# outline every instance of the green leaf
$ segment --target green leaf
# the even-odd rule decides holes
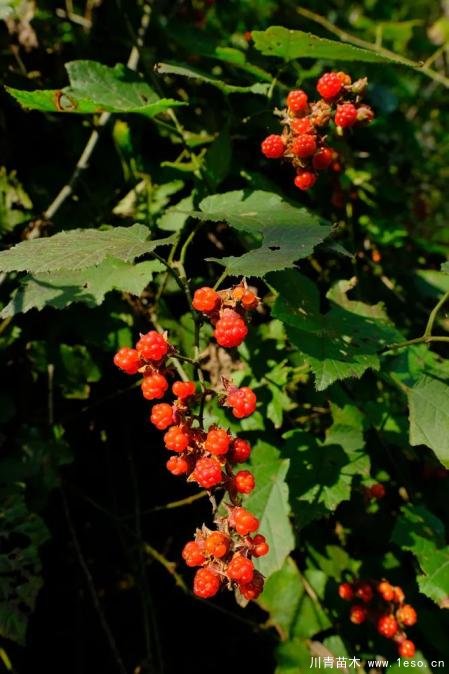
[[[171,74],[198,80],[211,85],[217,88],[225,94],[236,93],[254,93],[252,94],[267,96],[271,85],[267,83],[262,83],[258,82],[252,85],[246,86],[241,86],[229,84],[198,69],[188,66],[166,63],[158,63],[155,67],[156,72],[160,74]]]
[[[402,337],[388,320],[382,305],[369,305],[348,299],[347,293],[353,285],[348,281],[339,281],[327,295],[333,304],[331,310],[325,314],[320,313],[320,297],[318,289],[312,281],[292,270],[270,275],[268,282],[279,293],[272,310],[273,317],[278,318],[286,324],[289,339],[302,354],[314,373],[317,390],[323,390],[337,380],[361,376],[367,368],[379,369],[380,363],[378,353],[390,342]]]
[[[61,232],[50,237],[23,241],[6,251],[0,252],[0,271],[26,271],[33,273],[52,271],[85,269],[99,264],[108,257],[112,257],[129,262],[140,256],[153,251],[161,245],[169,245],[172,241],[172,237],[152,241],[148,241],[148,229],[142,225],[134,225],[130,227],[117,227],[106,230],[88,229],[79,229]]]
[[[253,493],[246,498],[244,505],[260,519],[260,532],[266,537],[270,547],[269,554],[257,560],[256,565],[260,572],[267,577],[277,570],[281,568],[287,556],[294,547],[294,538],[289,518],[290,509],[288,499],[288,489],[285,478],[289,465],[288,459],[282,459],[279,451],[269,444],[260,441],[253,449],[251,460],[252,471],[255,477],[256,487]]]
[[[132,71],[120,64],[112,68],[94,61],[78,60],[66,64],[70,85],[61,90],[45,90],[25,91],[7,87],[7,91],[25,108],[49,112],[64,112],[85,114],[103,112],[138,113],[148,117],[153,117],[169,108],[186,104],[172,99],[160,98],[148,84]]]
[[[226,267],[229,274],[262,277],[269,272],[283,269],[294,266],[295,262],[310,255],[317,244],[321,243],[331,233],[331,227],[322,223],[321,219],[302,208],[291,204],[278,195],[262,191],[247,192],[243,191],[233,191],[205,198],[200,204],[201,214],[195,213],[200,219],[215,221],[226,221],[234,229],[252,234],[261,240],[261,246],[239,257],[222,258],[216,261]]]
[[[444,466],[449,468],[449,386],[436,379],[424,375],[412,388],[408,389],[410,432],[410,444],[415,445],[424,444],[431,448]]]
[[[398,55],[394,58],[385,56],[373,51],[348,44],[320,37],[298,30],[292,30],[279,26],[272,26],[264,31],[252,31],[252,36],[255,48],[264,55],[278,57],[288,61],[295,60],[301,58],[325,59],[331,61],[348,61],[363,62],[386,63],[410,65],[410,62]]]
[[[76,302],[81,302],[91,307],[97,306],[102,303],[107,293],[113,290],[117,290],[139,296],[152,279],[154,274],[163,270],[163,265],[157,260],[143,262],[135,265],[112,258],[107,258],[97,266],[81,270],[44,273],[25,277],[21,285],[14,293],[10,301],[0,313],[0,318],[4,318],[35,309],[41,310],[47,306],[59,309],[65,308]]]
[[[423,573],[417,577],[420,590],[434,601],[442,608],[449,608],[449,548],[446,544],[446,534],[443,522],[422,506],[414,506],[410,504],[402,508],[401,516],[397,520],[392,535],[392,541],[404,549],[413,552]]]

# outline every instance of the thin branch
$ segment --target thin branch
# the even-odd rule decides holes
[[[432,310],[429,316],[423,335],[419,337],[393,344],[387,346],[386,350],[394,350],[416,344],[425,343],[438,342],[449,343],[449,337],[441,336],[432,336],[432,332],[438,313],[443,306],[449,299],[449,291],[447,291],[441,298]]]

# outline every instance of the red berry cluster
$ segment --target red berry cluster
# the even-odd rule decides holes
[[[215,393],[209,389],[198,392],[196,384],[191,381],[175,381],[171,389],[175,399],[172,403],[164,402],[157,403],[151,408],[150,420],[157,429],[164,431],[164,446],[174,454],[167,461],[167,469],[176,476],[185,475],[188,480],[209,491],[220,489],[227,491],[226,515],[215,518],[216,530],[212,531],[204,526],[196,532],[195,539],[185,545],[182,555],[188,566],[199,567],[194,580],[194,593],[201,598],[213,597],[223,585],[235,589],[247,600],[255,599],[263,590],[264,578],[255,568],[251,558],[267,555],[269,547],[263,535],[257,533],[259,520],[241,505],[241,496],[250,494],[255,486],[254,475],[248,470],[234,470],[236,464],[245,462],[250,458],[251,446],[245,439],[234,436],[227,429],[214,424],[206,429],[203,424],[202,413],[195,414],[195,405],[201,409],[206,396]],[[256,309],[260,300],[243,282],[233,288],[219,292],[207,287],[201,288],[194,293],[193,307],[207,316],[215,327],[214,336],[220,346],[231,347],[239,345],[247,335],[246,311]],[[165,366],[165,358],[177,354],[164,335],[151,331],[139,339],[135,349],[123,348],[114,357],[115,364],[127,374],[143,373],[142,392],[146,399],[162,398],[167,391],[170,372]],[[240,419],[250,416],[256,409],[257,397],[250,387],[236,387],[231,381],[222,378],[223,390],[218,393],[220,404],[230,408],[234,417]]]
[[[347,582],[340,584],[338,591],[340,598],[346,601],[355,601],[350,610],[350,621],[355,624],[361,624],[369,620],[374,623],[379,634],[388,639],[392,639],[397,643],[399,655],[405,658],[412,658],[416,650],[414,643],[406,637],[405,628],[414,626],[417,621],[417,612],[410,604],[405,603],[405,596],[401,587],[391,585],[386,579],[379,582],[361,581]]]
[[[327,128],[332,118],[337,128],[343,130],[362,122],[370,122],[374,117],[372,109],[367,104],[361,104],[361,99],[367,85],[367,79],[363,78],[352,83],[350,76],[343,72],[330,72],[323,75],[317,82],[316,89],[321,97],[318,101],[310,102],[307,94],[301,89],[290,91],[287,97],[287,108],[275,112],[280,115],[283,129],[282,135],[270,134],[261,144],[262,153],[269,159],[285,158],[289,160],[296,172],[294,183],[300,190],[308,190],[316,183],[317,172],[326,169],[336,161],[337,153],[327,145]]]

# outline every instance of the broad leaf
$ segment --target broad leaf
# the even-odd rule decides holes
[[[325,59],[332,61],[345,61],[387,63],[402,63],[406,65],[410,65],[409,61],[398,56],[394,58],[385,56],[373,51],[348,44],[320,37],[298,30],[292,30],[279,26],[272,26],[264,31],[252,31],[255,48],[263,54],[269,56],[275,56],[289,61],[301,58]]]
[[[49,112],[64,112],[85,114],[103,112],[138,113],[148,117],[153,117],[169,108],[185,104],[172,99],[160,98],[149,85],[133,72],[119,64],[112,68],[94,61],[80,60],[65,64],[71,85],[60,90],[45,90],[25,91],[7,87],[7,91],[25,108]]]
[[[418,583],[421,591],[436,602],[441,608],[449,608],[449,548],[446,544],[446,535],[443,523],[434,515],[425,508],[421,506],[405,505],[402,510],[402,514],[398,519],[392,534],[392,541],[402,548],[411,552],[415,555],[423,574],[418,576]]]
[[[171,238],[148,241],[148,229],[142,225],[134,225],[130,227],[116,227],[108,230],[86,229],[79,229],[60,232],[51,237],[28,240],[20,243],[6,251],[0,252],[0,271],[26,271],[34,273],[63,270],[72,270],[85,269],[99,264],[108,257],[112,257],[129,262],[140,256],[153,251],[159,246],[171,243]]]
[[[156,260],[143,262],[135,265],[112,258],[108,258],[97,266],[80,270],[43,273],[25,277],[21,285],[14,293],[10,301],[0,313],[1,318],[27,312],[32,309],[40,310],[48,306],[58,309],[62,309],[76,302],[81,302],[92,307],[102,303],[107,293],[114,290],[130,293],[139,296],[152,279],[154,273],[164,270],[163,264]]]
[[[261,245],[239,257],[222,258],[216,261],[225,266],[229,274],[262,277],[269,272],[293,267],[296,261],[311,254],[316,245],[322,242],[331,232],[331,227],[322,223],[320,219],[303,208],[295,206],[278,195],[261,191],[248,192],[234,191],[209,197],[200,202],[201,214],[194,214],[204,220],[225,221],[233,228],[244,232],[248,232],[261,239]]]
[[[258,82],[252,85],[246,86],[242,86],[229,84],[198,69],[188,66],[166,63],[158,63],[155,67],[156,72],[160,74],[171,74],[198,80],[214,86],[225,94],[236,93],[250,93],[267,96],[270,88],[270,84]]]
[[[449,468],[449,386],[436,379],[424,375],[412,388],[408,389],[410,430],[410,444],[415,445],[424,444],[431,448],[444,466]]]

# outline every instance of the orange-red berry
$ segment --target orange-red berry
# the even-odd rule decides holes
[[[209,489],[221,483],[223,479],[223,477],[220,465],[216,459],[208,457],[202,457],[196,463],[195,468],[191,475],[191,476],[202,488]]]
[[[323,170],[329,167],[333,159],[334,152],[331,148],[327,147],[322,147],[315,153],[313,157],[312,162],[313,167],[317,170]]]
[[[223,311],[221,316],[215,325],[214,336],[218,344],[223,347],[228,348],[239,346],[244,340],[248,333],[248,329],[246,323],[240,315],[232,309],[226,307]]]
[[[159,403],[154,405],[152,409],[150,418],[151,422],[155,425],[158,430],[164,430],[174,423],[173,414],[173,410],[172,406],[167,403]]]
[[[254,566],[251,560],[240,553],[235,553],[228,565],[226,572],[229,579],[244,584],[251,582],[254,575]]]
[[[416,649],[415,644],[410,640],[405,640],[399,643],[398,649],[399,655],[403,658],[411,658],[415,655]]]
[[[189,444],[190,440],[190,435],[187,429],[181,426],[176,425],[169,428],[169,430],[165,433],[164,438],[164,443],[167,449],[173,451],[180,453],[185,451]]]
[[[338,589],[338,593],[341,599],[345,600],[346,601],[350,601],[354,598],[354,593],[352,585],[349,583],[345,582],[340,584]]]
[[[282,157],[285,151],[285,144],[283,139],[280,135],[271,134],[261,142],[261,150],[265,157],[269,159],[276,159]]]
[[[229,523],[240,535],[245,536],[256,531],[259,526],[259,520],[249,511],[242,507],[235,507],[231,513],[229,519]]]
[[[229,460],[233,463],[242,463],[246,462],[249,458],[251,453],[251,446],[249,442],[241,438],[237,438],[233,440],[229,453]]]
[[[214,571],[207,567],[203,567],[196,572],[193,587],[194,594],[201,598],[209,598],[217,594],[221,583],[219,575]]]
[[[385,601],[389,602],[393,600],[395,595],[394,589],[392,585],[386,581],[381,581],[378,586],[378,592]]]
[[[327,101],[332,100],[338,96],[343,86],[342,78],[337,74],[339,73],[331,72],[323,75],[319,79],[316,87],[319,94]]]
[[[400,607],[397,611],[396,615],[398,620],[401,624],[405,626],[410,627],[416,624],[417,620],[417,615],[416,611],[412,606],[408,604],[404,604],[404,605]]]
[[[316,176],[313,172],[306,170],[299,170],[296,175],[294,182],[295,186],[303,191],[307,191],[308,189],[312,188],[316,181]]]
[[[195,395],[196,391],[196,387],[194,382],[190,381],[176,381],[172,386],[172,391],[175,396],[180,399],[184,400]]]
[[[221,301],[220,295],[212,288],[208,287],[203,287],[196,290],[193,297],[192,306],[198,311],[205,313],[211,313],[220,307]]]
[[[230,436],[226,430],[221,428],[213,428],[208,431],[206,439],[204,445],[205,450],[214,455],[218,456],[226,454],[228,452],[231,440]]]
[[[338,106],[335,115],[335,124],[342,128],[347,128],[352,126],[356,123],[357,119],[357,109],[352,103],[346,102]]]
[[[306,158],[312,156],[316,152],[317,146],[315,137],[310,134],[307,133],[296,136],[293,140],[291,146],[291,150],[294,155],[300,158]]]
[[[123,347],[115,354],[114,359],[114,364],[124,372],[130,375],[136,374],[140,368],[141,364],[139,353],[134,349],[126,347]]]
[[[243,597],[248,600],[254,600],[262,593],[264,585],[264,579],[261,573],[256,570],[254,572],[253,578],[250,582],[245,584],[239,583],[238,588]]]
[[[350,621],[355,624],[361,624],[365,622],[367,617],[367,611],[365,607],[361,605],[355,605],[351,607],[350,614]]]
[[[169,347],[168,343],[163,335],[155,331],[150,331],[144,335],[142,335],[136,345],[136,349],[142,359],[153,362],[157,362],[164,358],[168,354]]]
[[[187,473],[190,466],[188,460],[183,456],[171,456],[168,460],[166,464],[167,469],[175,476],[179,476]]]
[[[141,387],[142,393],[144,398],[150,400],[161,398],[164,396],[168,388],[168,383],[165,377],[159,373],[156,373],[145,376],[142,382]]]
[[[216,558],[221,558],[227,555],[229,551],[231,542],[229,536],[217,531],[213,532],[206,538],[204,550],[207,555],[210,555]]]
[[[251,542],[251,550],[253,555],[258,558],[266,555],[269,551],[269,546],[264,536],[260,534],[256,534],[258,535],[254,536]]]
[[[291,130],[293,134],[297,135],[306,134],[312,134],[316,132],[315,128],[309,117],[302,118],[296,118],[291,120],[290,125]]]
[[[355,592],[355,596],[363,601],[363,602],[368,603],[372,601],[374,594],[373,590],[370,584],[365,582],[362,582],[357,585]]]
[[[182,552],[182,556],[186,564],[190,567],[194,567],[201,566],[206,560],[198,543],[194,541],[189,541],[184,547]]]
[[[228,405],[231,406],[233,415],[237,418],[244,418],[249,416],[256,410],[257,399],[255,394],[250,387],[240,387],[242,388],[235,389],[228,393],[226,400]]]
[[[295,114],[302,112],[307,109],[308,103],[308,96],[304,91],[300,90],[294,90],[290,91],[287,97],[287,105],[290,111]]]
[[[394,637],[398,631],[398,624],[394,616],[390,614],[379,617],[377,624],[377,629],[378,633],[386,638],[390,639]]]
[[[237,492],[244,494],[250,494],[253,490],[255,486],[255,480],[253,474],[249,471],[240,471],[234,476],[233,483]]]

